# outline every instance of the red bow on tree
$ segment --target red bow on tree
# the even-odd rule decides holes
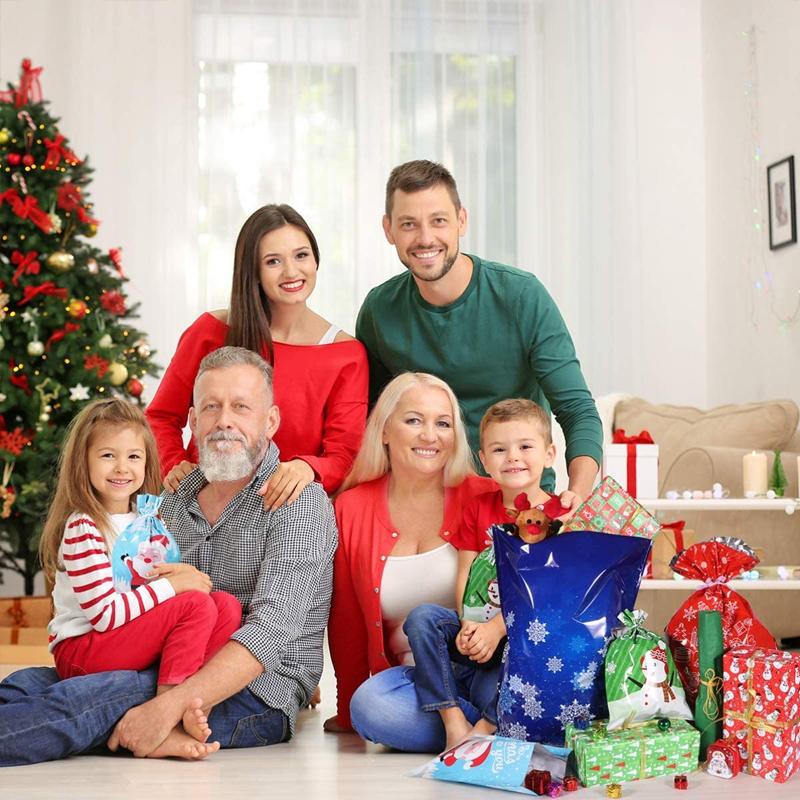
[[[121,248],[111,248],[109,251],[109,257],[112,262],[116,268],[119,274],[122,278],[126,278],[125,277],[122,265],[122,252]]]
[[[50,296],[54,296],[66,301],[67,297],[67,289],[58,287],[51,281],[46,282],[37,286],[28,286],[24,287],[23,298],[18,304],[20,306],[25,305],[39,295]]]
[[[25,435],[19,426],[12,431],[4,431],[0,432],[0,450],[5,450],[15,456],[19,456],[24,447],[32,440]]]
[[[28,194],[23,200],[18,193],[16,189],[10,188],[0,195],[0,207],[4,202],[8,202],[13,212],[21,218],[28,219],[45,233],[50,233],[52,226],[52,222],[50,218],[38,205],[38,200],[34,197]]]
[[[627,436],[624,429],[619,429],[613,432],[612,444],[655,444],[649,432],[646,430],[641,431],[638,435]]]
[[[103,378],[109,369],[110,362],[97,354],[93,354],[84,357],[84,368],[88,371],[93,369],[97,369],[98,378]]]
[[[28,274],[35,275],[40,273],[41,266],[37,259],[38,255],[38,251],[29,251],[26,255],[17,250],[12,252],[11,261],[17,268],[13,276],[11,281],[14,286],[18,286],[20,277],[24,274]]]
[[[15,386],[23,390],[28,395],[32,394],[27,375],[23,374],[19,375],[15,372],[16,363],[13,357],[9,360],[10,378],[10,382]]]
[[[54,331],[48,339],[46,343],[46,348],[48,348],[54,343],[63,339],[66,335],[79,329],[81,325],[71,322],[67,322],[64,327]]]
[[[4,91],[0,91],[0,101],[5,102],[14,102],[17,107],[21,107],[30,101],[36,103],[41,102],[42,98],[42,94],[39,76],[44,69],[41,67],[32,67],[32,62],[26,58],[21,62],[21,71],[19,84],[16,90]]]
[[[99,221],[89,216],[82,204],[81,188],[70,182],[61,185],[57,191],[57,206],[65,211],[76,213],[81,222],[87,224],[99,224]]]
[[[54,140],[44,137],[43,142],[47,150],[47,155],[44,164],[44,169],[55,169],[62,159],[74,165],[80,163],[79,159],[75,155],[70,149],[62,144],[66,139],[62,134],[58,133]]]

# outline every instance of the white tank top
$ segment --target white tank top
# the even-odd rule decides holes
[[[458,556],[455,548],[446,543],[435,549],[418,555],[388,557],[384,569],[381,586],[381,610],[384,623],[384,636],[388,661],[394,665],[413,665],[414,661],[407,638],[402,629],[405,619],[412,610],[423,603],[432,603],[448,608],[454,608]]]

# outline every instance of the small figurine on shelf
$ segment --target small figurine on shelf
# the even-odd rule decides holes
[[[783,497],[787,485],[787,481],[782,462],[780,450],[775,450],[773,464],[769,482],[769,489],[774,492],[776,497]]]

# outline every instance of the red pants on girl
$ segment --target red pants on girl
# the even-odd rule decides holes
[[[177,595],[118,628],[101,633],[94,631],[67,639],[57,645],[53,653],[57,672],[62,679],[93,673],[116,670],[144,670],[160,660],[158,685],[177,685],[199,670],[230,638],[241,626],[242,610],[239,601],[229,593],[190,591]]]

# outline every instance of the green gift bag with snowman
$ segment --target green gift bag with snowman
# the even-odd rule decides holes
[[[605,661],[605,682],[609,713],[608,731],[640,723],[658,717],[692,720],[693,716],[686,701],[684,690],[665,641],[656,634],[642,627],[647,615],[643,610],[625,610],[618,616],[624,627],[614,632],[615,637],[608,648]]]

